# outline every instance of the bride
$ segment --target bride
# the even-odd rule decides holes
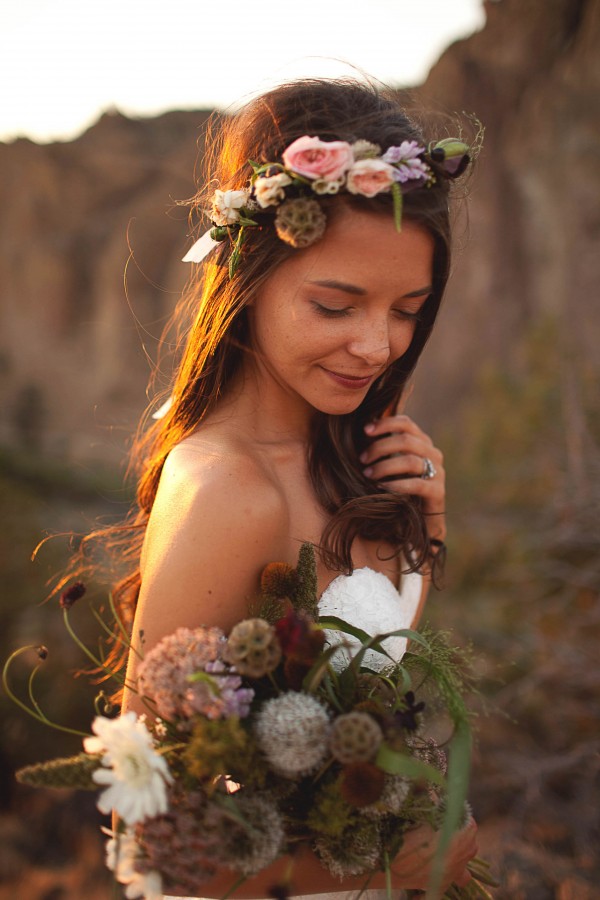
[[[193,272],[180,321],[190,313],[169,407],[150,430],[137,456],[143,460],[138,495],[137,533],[143,538],[139,569],[116,593],[121,609],[135,610],[134,645],[143,637],[145,651],[180,626],[217,625],[226,632],[246,615],[264,565],[275,560],[295,564],[302,541],[316,546],[321,607],[369,630],[413,626],[419,619],[445,535],[443,455],[417,423],[398,411],[403,389],[432,330],[450,268],[449,172],[465,163],[425,149],[424,139],[392,97],[356,81],[309,80],[287,84],[257,99],[224,125],[209,147],[207,168],[217,231],[192,248]],[[437,835],[422,826],[409,834],[392,867],[394,888],[426,889]],[[334,879],[307,848],[294,858],[293,891],[298,895],[356,890],[363,878]],[[468,881],[465,865],[476,853],[473,822],[455,837],[446,861],[445,884]],[[290,864],[285,857],[244,883],[235,896],[265,897]],[[205,897],[222,897],[231,885],[231,872],[220,871],[205,887]],[[366,576],[374,589],[368,609],[357,602],[357,582]],[[134,695],[126,694],[123,707],[142,711]],[[199,213],[207,208],[206,196],[194,198]],[[370,887],[384,888],[384,875],[374,877]],[[253,168],[258,175],[251,195],[247,191]],[[135,678],[135,655],[131,653],[128,672]]]

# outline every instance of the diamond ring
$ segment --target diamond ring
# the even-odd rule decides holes
[[[420,477],[425,480],[430,480],[435,476],[437,471],[432,462],[429,458],[423,458],[423,471]]]

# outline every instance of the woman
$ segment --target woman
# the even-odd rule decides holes
[[[366,567],[380,574],[393,597],[392,619],[398,628],[417,623],[445,533],[443,455],[414,421],[398,412],[402,392],[433,326],[449,271],[448,171],[467,164],[463,149],[458,160],[440,150],[424,155],[423,138],[393,100],[365,84],[316,80],[282,86],[253,102],[227,125],[211,149],[213,214],[220,242],[195,272],[187,303],[195,311],[173,388],[170,408],[151,431],[140,485],[138,522],[143,533],[140,569],[120,591],[121,606],[137,598],[132,641],[147,650],[179,626],[218,625],[226,632],[248,613],[262,567],[274,560],[295,564],[301,542],[310,541],[318,550],[318,582],[323,604],[333,603]],[[436,837],[422,827],[410,833],[393,866],[395,888],[426,888]],[[362,885],[361,877],[336,881],[307,849],[294,867],[293,888],[296,894],[355,890]],[[476,852],[472,825],[456,836],[447,860],[446,882],[466,880],[465,864]],[[289,863],[283,859],[244,883],[238,896],[264,897]],[[219,872],[205,888],[206,896],[221,897],[231,885],[231,873]],[[135,696],[125,695],[125,708],[141,709]],[[135,677],[135,654],[130,654],[129,677]],[[195,204],[201,213],[207,202],[199,195]],[[383,881],[374,877],[371,887],[383,888]],[[378,607],[367,610],[377,622]],[[357,623],[364,611],[352,609]],[[254,188],[247,192],[254,169]]]

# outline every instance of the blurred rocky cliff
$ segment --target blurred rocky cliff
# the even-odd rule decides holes
[[[156,340],[188,272],[179,260],[186,247],[187,212],[175,202],[193,194],[193,172],[207,112],[173,112],[151,120],[132,120],[111,112],[76,141],[40,146],[24,139],[0,147],[0,444],[84,462],[121,460],[124,440],[146,404],[145,389]],[[512,370],[522,365],[520,338],[539,317],[552,316],[563,338],[557,366],[596,366],[600,306],[595,300],[598,262],[593,250],[600,228],[600,167],[598,157],[600,4],[594,0],[488,0],[486,28],[446,50],[416,97],[441,111],[474,113],[486,126],[485,144],[471,187],[468,233],[459,228],[459,240],[469,252],[459,254],[439,331],[428,348],[413,403],[431,423],[454,414],[483,366],[491,361]],[[134,255],[127,269],[127,300],[123,277],[131,246]]]

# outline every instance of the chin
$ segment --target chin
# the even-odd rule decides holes
[[[337,416],[346,415],[353,413],[359,408],[363,401],[364,397],[353,399],[349,398],[342,400],[329,400],[322,398],[318,401],[312,404],[314,409],[324,414]]]

